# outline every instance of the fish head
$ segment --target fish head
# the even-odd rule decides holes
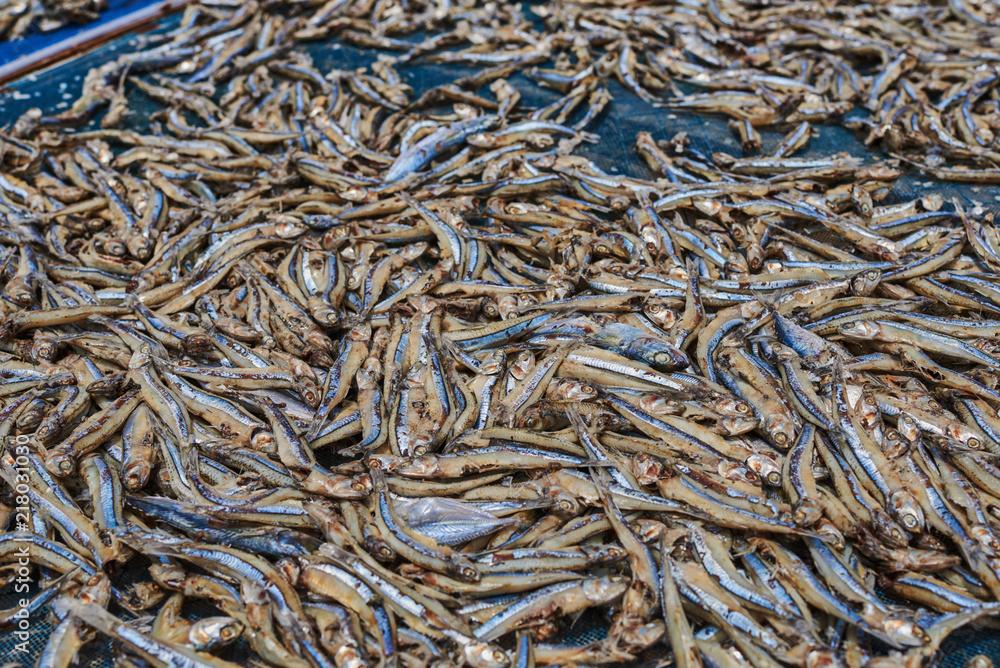
[[[795,431],[794,424],[785,414],[775,413],[765,417],[765,429],[774,444],[779,448],[786,449],[790,446],[795,437]]]
[[[255,450],[267,454],[275,454],[277,451],[277,443],[272,432],[268,429],[260,428],[253,432],[250,441],[250,445]]]
[[[746,458],[745,462],[747,467],[759,476],[762,481],[773,486],[777,486],[781,484],[781,468],[772,458],[765,454],[757,453]]]
[[[631,471],[640,485],[652,485],[664,475],[664,465],[661,460],[647,453],[637,453],[631,459]]]
[[[895,519],[900,522],[905,529],[909,531],[921,531],[924,525],[924,515],[922,510],[916,499],[910,492],[901,489],[896,491],[889,497],[888,502],[889,509]]]
[[[556,392],[561,399],[567,401],[584,401],[596,399],[598,395],[597,391],[593,385],[576,379],[561,379],[556,386]]]
[[[868,269],[848,277],[848,283],[850,294],[857,296],[868,296],[875,290],[882,278],[882,272],[878,269]]]
[[[474,583],[480,581],[481,575],[478,569],[466,558],[456,553],[451,556],[447,563],[446,570],[448,574],[464,582]]]
[[[676,311],[662,304],[649,304],[643,307],[643,313],[661,328],[668,329],[674,325],[678,319],[678,315]]]
[[[624,594],[629,585],[629,580],[621,576],[604,576],[597,578],[592,578],[585,581],[582,585],[582,590],[587,599],[597,604],[606,603],[615,599]]]
[[[492,644],[479,642],[472,642],[464,645],[462,652],[463,657],[470,668],[505,668],[510,665],[510,659],[504,651]]]
[[[677,401],[669,399],[659,394],[650,392],[639,395],[638,403],[641,410],[654,416],[670,416],[683,414],[684,410],[684,405]]]
[[[919,442],[921,434],[917,421],[911,415],[899,415],[897,422],[897,430],[901,438],[907,442],[911,446]]]
[[[797,526],[804,527],[812,526],[821,518],[823,510],[819,503],[814,499],[804,498],[796,507],[793,514],[793,521]]]
[[[917,623],[912,620],[896,616],[890,616],[883,623],[883,630],[887,636],[899,646],[910,647],[920,647],[930,642],[931,638]]]
[[[906,454],[909,450],[909,442],[902,438],[898,430],[889,428],[884,431],[881,446],[883,453],[892,460]]]
[[[203,618],[193,623],[188,633],[188,639],[192,648],[198,651],[212,651],[229,645],[243,634],[244,626],[241,622],[231,617],[221,616]]]
[[[852,339],[871,340],[876,338],[880,332],[880,328],[877,323],[866,321],[856,321],[839,326],[838,330],[841,335]]]

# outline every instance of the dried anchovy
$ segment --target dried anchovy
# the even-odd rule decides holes
[[[598,4],[541,6],[551,25],[540,34],[513,7],[331,2],[321,6],[193,5],[172,32],[91,72],[71,109],[53,116],[33,109],[0,137],[0,430],[5,501],[0,563],[15,564],[25,551],[41,587],[27,607],[50,610],[56,622],[39,666],[67,665],[95,631],[115,639],[123,665],[226,666],[223,648],[242,637],[262,663],[295,667],[414,665],[561,665],[623,662],[666,639],[678,665],[923,665],[953,631],[999,611],[1000,402],[1000,237],[993,220],[932,195],[885,205],[900,170],[842,155],[800,158],[815,120],[843,113],[805,113],[831,90],[792,75],[868,58],[910,22],[954,40],[953,22],[992,21],[964,2],[949,2],[948,16],[859,4],[806,20],[806,5],[625,7]],[[771,157],[702,155],[684,138],[638,133],[635,149],[662,179],[607,174],[576,151],[610,99],[609,78],[650,100],[679,73],[714,90],[669,103],[729,115],[746,151],[759,149],[759,128],[793,123]],[[322,72],[295,45],[334,35],[346,42],[403,52],[363,70]],[[416,59],[483,66],[481,72],[416,96],[397,71]],[[566,95],[548,108],[528,109],[507,77],[553,58],[562,66],[530,74]],[[936,80],[889,50],[900,76],[863,78],[868,100]],[[611,619],[606,638],[581,647],[557,643],[560,629],[589,608]],[[149,130],[123,127],[136,93],[162,104]],[[142,554],[152,579],[122,591],[113,578]],[[185,598],[207,600],[221,615],[192,622],[180,614]],[[106,611],[112,600],[137,616],[156,609],[151,625],[120,621]],[[896,16],[890,30],[871,36],[870,16]],[[932,155],[972,162],[987,154],[946,151]],[[92,119],[106,107],[98,129],[69,130]],[[400,38],[426,29],[424,42]]]

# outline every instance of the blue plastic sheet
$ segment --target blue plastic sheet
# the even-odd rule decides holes
[[[58,29],[48,32],[42,32],[35,28],[27,36],[17,40],[0,42],[0,65],[6,64],[18,58],[70,39],[84,30],[109,23],[137,10],[155,4],[157,0],[106,0],[108,8],[100,14],[98,20],[85,24],[70,23]]]

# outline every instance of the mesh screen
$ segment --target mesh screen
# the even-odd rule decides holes
[[[637,132],[649,131],[656,140],[668,139],[681,132],[687,133],[692,148],[708,156],[719,151],[738,157],[743,156],[740,144],[723,119],[658,108],[636,97],[612,80],[607,85],[615,100],[588,130],[600,136],[596,143],[583,145],[577,150],[607,172],[652,179],[653,175],[633,149]],[[29,108],[64,109],[78,96],[82,80],[88,70],[123,52],[141,49],[145,37],[125,37],[97,50],[9,85],[10,93],[0,97],[0,117],[12,121]],[[968,209],[976,207],[995,214],[1000,213],[1000,187],[942,183],[913,169],[900,178],[883,205],[935,193]],[[1000,630],[966,628],[954,633],[943,646],[937,663],[943,668],[961,668],[970,657],[981,653],[1000,664]],[[822,157],[843,151],[876,163],[884,157],[870,152],[854,134],[840,126],[815,126],[815,134],[806,148],[795,155],[803,157]],[[321,71],[333,69],[350,70],[367,66],[378,58],[376,51],[330,42],[301,44]],[[0,662],[16,661],[26,666],[34,665],[53,627],[45,610],[31,617],[29,653],[15,653],[16,639],[9,630],[0,629]],[[414,90],[414,99],[434,86],[482,71],[468,66],[417,64],[400,67],[400,74]],[[582,646],[604,638],[607,632],[607,620],[599,613],[589,612],[569,624],[558,642]],[[115,664],[113,644],[100,636],[86,645],[76,665],[86,668],[106,668]],[[559,98],[560,94],[538,86],[520,73],[507,79],[521,92],[523,107],[543,106]],[[147,560],[139,559],[130,562],[114,583],[123,591],[140,580],[149,580]],[[133,96],[126,124],[143,128],[148,121],[146,112],[155,110],[144,96]],[[665,642],[646,651],[632,667],[660,665],[670,651]],[[244,666],[253,655],[242,640],[219,655]],[[185,603],[184,615],[193,620],[220,613],[202,601]],[[762,131],[762,154],[772,150],[782,139],[781,132]],[[10,587],[0,591],[0,609],[13,608],[21,596]],[[163,30],[176,24],[177,16],[164,20]],[[849,118],[861,116],[864,112],[855,111]],[[155,615],[156,608],[141,614]],[[112,607],[112,612],[123,613],[122,609]]]

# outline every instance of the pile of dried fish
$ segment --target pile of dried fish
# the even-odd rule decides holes
[[[106,0],[5,0],[0,6],[0,40],[16,40],[38,32],[50,32],[71,23],[83,24],[94,21],[106,7]]]
[[[481,67],[481,72],[435,88],[415,102],[420,107],[443,99],[462,100],[484,85],[523,71],[539,84],[565,94],[559,104],[535,112],[543,118],[565,117],[585,103],[597,111],[611,100],[606,83],[611,79],[644,100],[676,111],[727,116],[747,153],[760,150],[760,130],[802,124],[807,139],[811,124],[836,122],[857,130],[869,145],[943,180],[977,183],[1000,183],[998,130],[1000,125],[1000,12],[996,3],[971,1],[815,2],[749,3],[721,0],[653,4],[636,8],[615,1],[543,3],[531,6],[461,3],[461,12],[448,5],[363,1],[293,2],[282,8],[300,15],[284,24],[281,41],[265,46],[251,31],[225,30],[253,20],[258,4],[246,3],[231,18],[219,19],[231,0],[188,8],[185,27],[206,18],[216,19],[222,31],[203,39],[207,50],[149,54],[150,61],[134,63],[141,69],[175,64],[197,68],[189,82],[239,80],[260,64],[284,57],[293,42],[335,38],[346,43],[393,52],[396,64],[424,62]],[[75,113],[61,115],[64,123],[78,121],[99,102],[114,101],[117,81],[107,75],[122,68],[110,64],[83,97]],[[359,95],[395,110],[400,100],[353,83],[350,88]],[[32,13],[10,13],[6,18],[11,34],[22,34]],[[257,16],[255,29],[275,29],[274,22]],[[288,72],[284,76],[310,81],[309,76]],[[406,39],[417,32],[431,35],[422,40]],[[857,107],[868,113],[844,117]],[[686,182],[672,170],[663,175]],[[43,5],[8,5],[19,10]],[[78,16],[61,7],[57,15]]]
[[[350,44],[398,52],[397,62],[429,62],[482,67],[483,71],[433,91],[432,95],[456,95],[523,70],[538,83],[566,94],[562,103],[540,114],[567,114],[580,105],[602,106],[610,99],[605,82],[611,79],[643,99],[671,109],[729,117],[747,152],[760,150],[760,131],[790,124],[838,122],[862,133],[866,143],[946,181],[1000,184],[998,131],[1000,127],[1000,4],[968,1],[816,2],[749,3],[727,0],[657,3],[635,7],[614,0],[533,4],[525,15],[519,5],[467,6],[457,17],[435,4],[415,7],[387,2],[329,0],[295,27],[294,36],[305,41],[333,35]],[[234,55],[250,50],[246,39],[217,47]],[[428,30],[432,36],[418,43],[400,37]],[[856,106],[869,113],[844,119]],[[531,17],[544,18],[544,31]]]
[[[552,39],[524,49],[536,53],[560,41],[567,56],[561,69],[535,71],[539,82],[562,89],[580,88],[594,74],[616,78],[626,88],[647,100],[667,99],[660,104],[667,108],[728,116],[746,151],[759,150],[759,129],[792,123],[837,121],[862,133],[866,143],[916,166],[942,180],[982,183],[1000,183],[998,131],[1000,127],[1000,5],[994,2],[947,1],[745,3],[721,0],[669,3],[634,8],[615,2],[592,3],[585,0],[543,6]],[[463,52],[443,54],[448,62],[464,62],[463,53],[475,57],[483,48],[475,42]],[[862,117],[840,120],[856,106],[870,113]]]
[[[653,181],[607,173],[575,152],[607,101],[608,60],[594,15],[661,32],[646,10],[584,5],[572,34],[564,27],[544,46],[527,30],[501,28],[497,7],[377,3],[364,9],[335,0],[296,17],[257,6],[191,6],[177,29],[89,73],[77,102],[62,114],[27,113],[0,140],[0,378],[3,496],[0,559],[9,582],[30,562],[31,597],[0,620],[49,609],[57,624],[37,665],[65,667],[96,632],[114,638],[121,665],[221,667],[226,646],[241,638],[262,663],[290,668],[451,665],[479,667],[613,663],[669,646],[678,666],[922,666],[955,629],[1000,613],[1000,280],[1000,229],[935,195],[887,204],[898,169],[845,156],[796,158],[810,136],[810,125],[795,124],[771,156],[701,155],[685,139],[638,134],[635,149],[664,178]],[[502,67],[415,96],[398,71],[414,57],[487,63],[496,46],[551,52],[558,46],[595,59],[594,69],[553,106],[528,109]],[[320,71],[295,43],[337,31],[357,42],[451,22],[459,24],[361,71]],[[582,647],[560,643],[560,632],[586,610],[609,621],[607,637]],[[129,105],[142,95],[162,105],[146,128]],[[181,606],[194,598],[210,603],[220,615],[189,621]],[[150,579],[124,588],[116,576],[149,564]],[[482,47],[453,52],[459,32]],[[94,117],[100,128],[69,131]]]

